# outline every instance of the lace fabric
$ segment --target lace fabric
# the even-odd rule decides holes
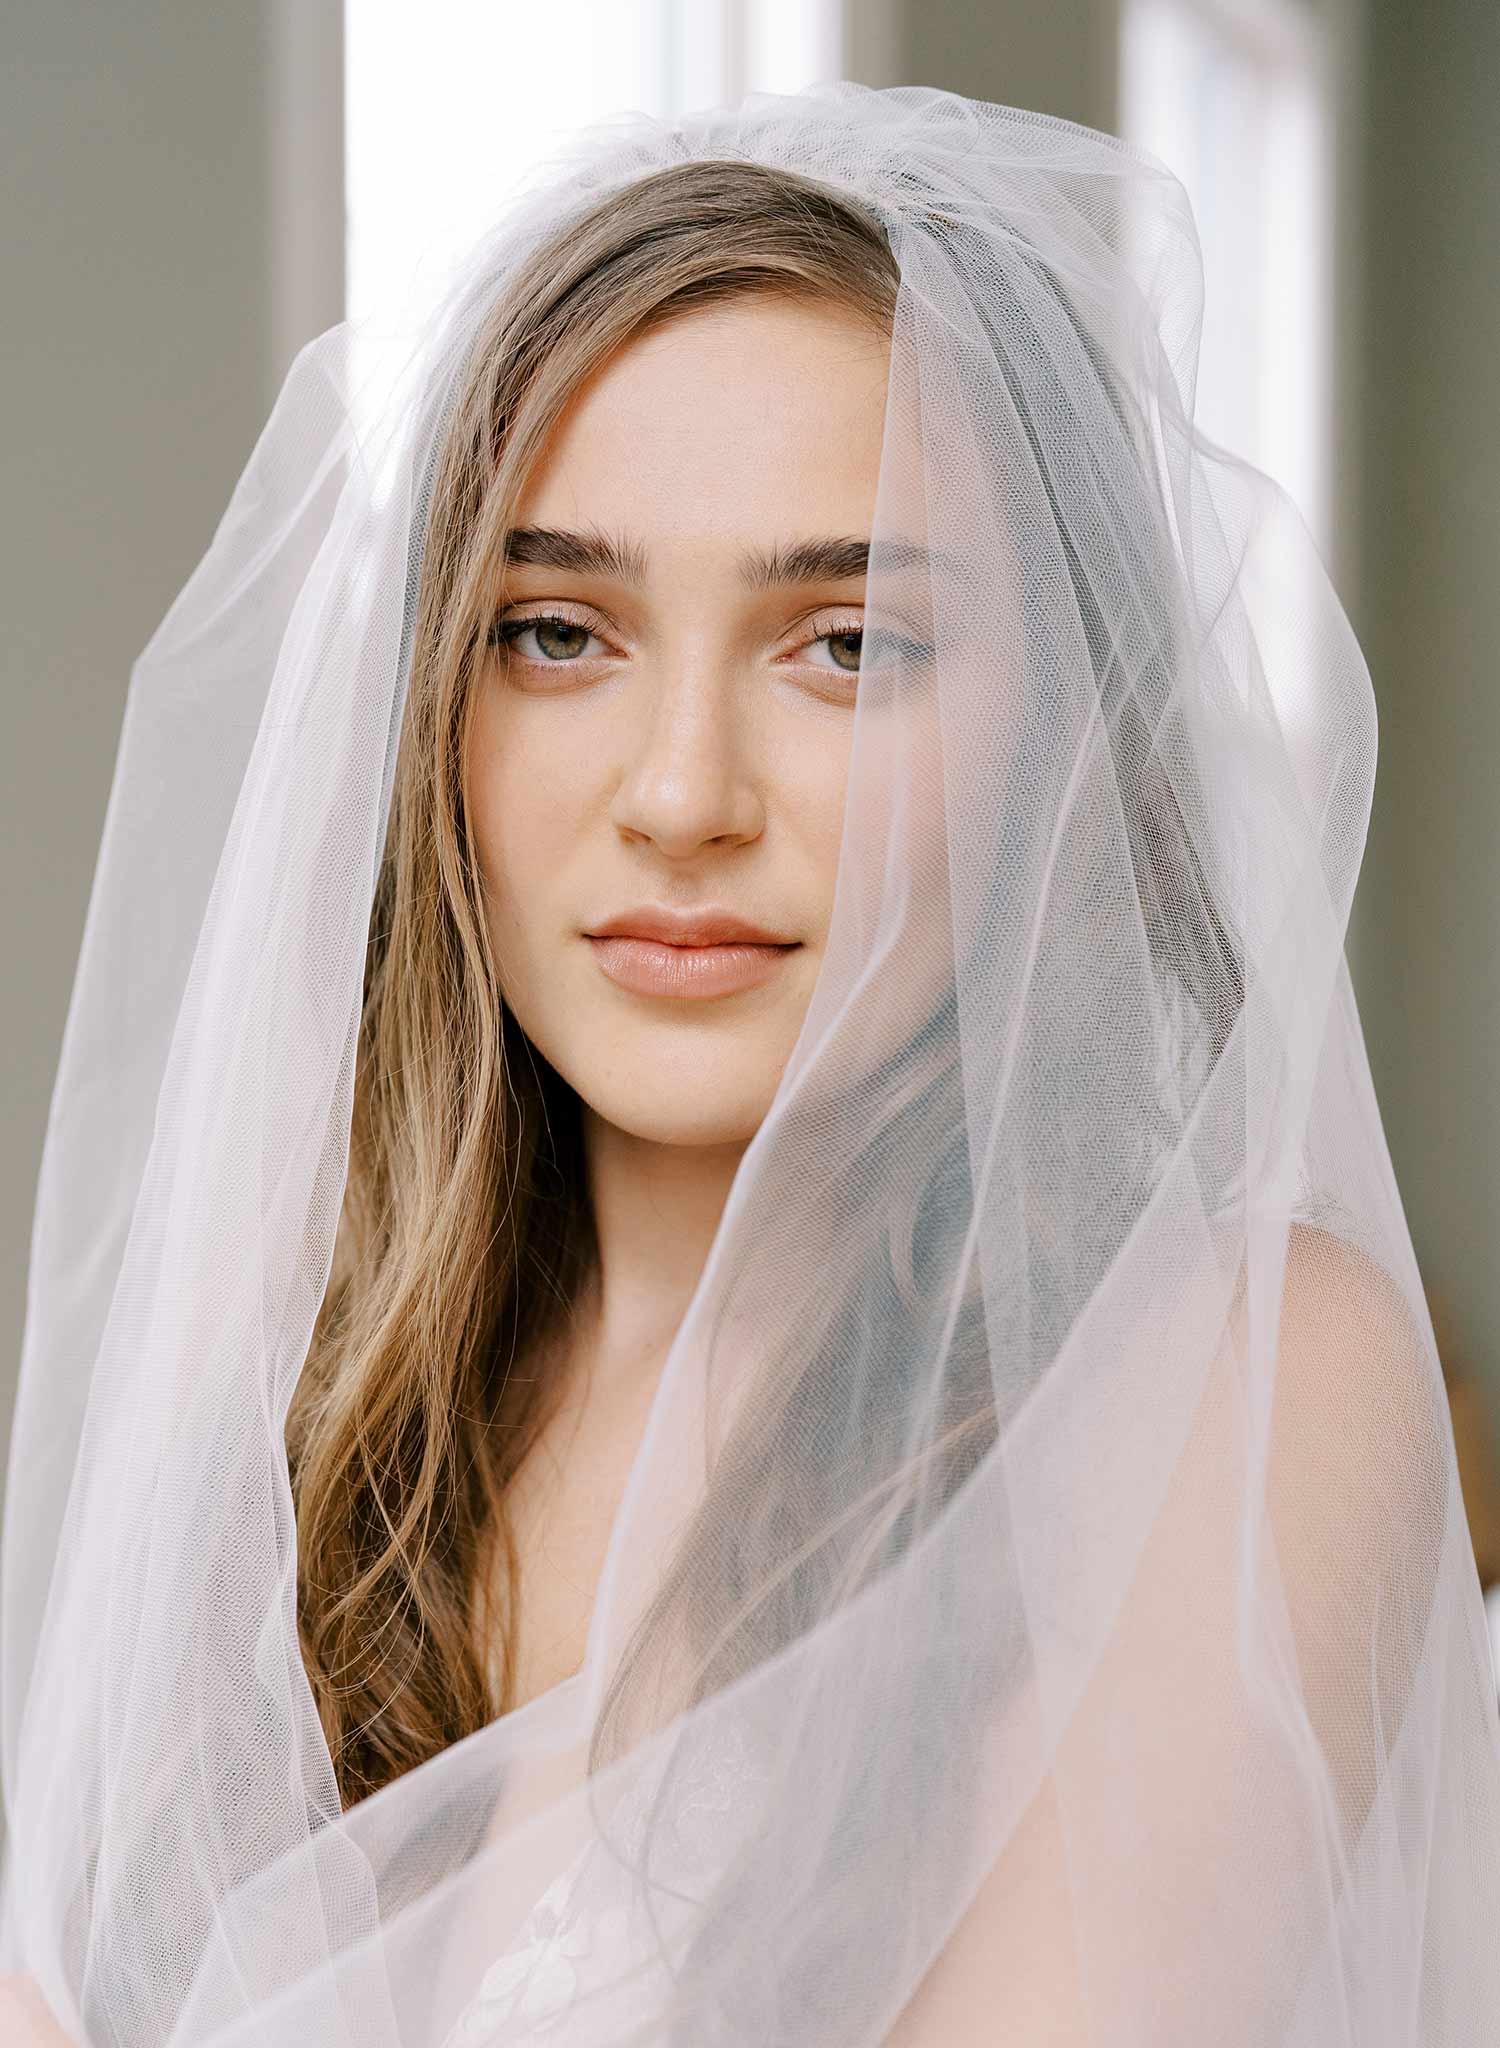
[[[600,2038],[597,1999],[608,1996],[608,2030],[648,2021],[671,1978],[663,1942],[671,1940],[674,1896],[701,1896],[711,1878],[753,1827],[768,1774],[757,1768],[742,1729],[728,1721],[709,1754],[697,1755],[672,1789],[671,1856],[664,1883],[660,1848],[652,1848],[655,1905],[648,1922],[637,1887],[627,1882],[621,1861],[645,1850],[644,1824],[651,1801],[646,1782],[634,1789],[618,1819],[625,1835],[620,1848],[597,1839],[586,1844],[540,1896],[507,1949],[488,1967],[477,1992],[445,2038],[441,2048],[513,2048],[542,2039],[552,2048],[585,2048]]]

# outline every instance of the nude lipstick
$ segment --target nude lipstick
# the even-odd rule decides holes
[[[606,919],[585,932],[601,970],[622,989],[638,995],[699,999],[741,992],[769,981],[800,944],[719,908],[688,913],[661,906],[642,906]]]

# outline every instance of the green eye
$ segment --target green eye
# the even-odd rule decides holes
[[[839,660],[839,643],[844,643],[844,650],[848,652],[848,643],[854,643],[852,660],[847,671],[853,673],[858,669],[861,659],[864,628],[851,628],[833,631],[820,637],[820,644],[828,644],[836,659]]]
[[[564,665],[578,657],[583,649],[575,647],[556,653],[549,652],[540,636],[542,631],[565,635],[581,635],[585,644],[595,636],[582,623],[554,614],[534,614],[495,622],[490,629],[488,645],[511,647],[523,632],[533,628],[538,629],[538,645],[544,649],[540,657],[524,655],[525,659]]]
[[[897,634],[878,629],[873,632],[866,628],[836,629],[819,637],[819,643],[852,642],[858,643],[850,666],[842,667],[844,673],[854,674],[861,665],[867,671],[897,663],[921,665],[932,660],[934,651],[931,645]]]

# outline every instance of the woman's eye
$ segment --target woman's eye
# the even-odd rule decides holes
[[[520,650],[525,658],[540,664],[565,665],[578,661],[589,641],[595,638],[589,629],[578,622],[556,615],[531,615],[526,617],[497,621],[490,631],[490,645],[516,646],[525,634],[534,632],[540,653],[534,654],[524,648]]]
[[[835,666],[850,674],[856,673],[860,665],[864,632],[863,627],[845,627],[833,629],[821,635],[811,644],[817,646],[828,645]]]
[[[932,658],[932,646],[899,634],[857,626],[830,629],[809,645],[829,647],[833,667],[850,676],[856,674],[862,665],[866,671],[900,661],[919,666]]]

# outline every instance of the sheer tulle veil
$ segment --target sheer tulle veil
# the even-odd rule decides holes
[[[878,91],[842,82],[666,120],[625,115],[541,165],[409,331],[334,327],[300,352],[204,558],[136,663],[46,1138],[5,1509],[0,1708],[7,1832],[0,1964],[33,1972],[74,2038],[115,2048],[443,2048],[447,2042],[872,2044],[954,1995],[980,2039],[1269,2048],[1481,2048],[1500,2025],[1500,1743],[1484,1618],[1433,1335],[1375,1100],[1343,947],[1376,773],[1375,710],[1366,666],[1312,541],[1284,493],[1193,425],[1202,266],[1183,188],[1147,154],[1071,123],[918,85]],[[788,175],[871,225],[896,277],[881,462],[833,927],[804,1024],[675,1336],[612,1533],[581,1674],[348,1801],[304,1665],[287,1420],[335,1263],[377,923],[439,496],[476,350],[504,326],[513,366],[584,285],[607,208],[638,180],[710,161]],[[497,412],[475,446],[500,462],[511,421]]]

